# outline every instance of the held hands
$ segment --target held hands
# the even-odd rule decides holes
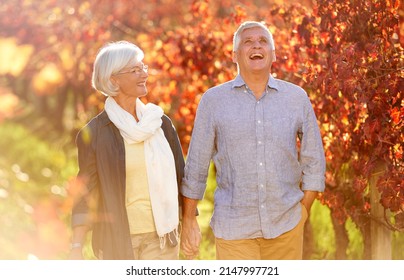
[[[186,257],[187,259],[191,260],[197,257],[199,253],[199,248],[202,238],[202,237],[198,223],[196,219],[197,218],[190,220],[184,219],[182,227],[181,240],[181,249]]]

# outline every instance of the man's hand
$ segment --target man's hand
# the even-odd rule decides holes
[[[182,196],[183,203],[182,207],[183,211],[182,220],[181,243],[181,249],[188,260],[189,259],[194,259],[199,253],[199,248],[202,238],[199,226],[197,221],[196,212],[198,200],[192,199]]]
[[[304,191],[304,196],[301,202],[305,207],[309,215],[311,207],[314,201],[317,196],[318,192],[314,191]]]
[[[193,220],[189,220],[189,221],[184,220],[182,225],[181,242],[181,248],[183,252],[187,259],[193,259],[197,257],[199,253],[199,248],[202,238],[199,226],[197,221],[195,217]]]

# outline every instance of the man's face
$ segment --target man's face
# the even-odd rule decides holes
[[[240,40],[241,39],[237,50],[233,54],[233,61],[238,64],[240,73],[241,74],[246,73],[244,74],[265,71],[269,74],[271,67],[273,61],[273,50],[271,49],[269,39],[267,34],[262,28],[258,27],[252,27],[241,32]]]

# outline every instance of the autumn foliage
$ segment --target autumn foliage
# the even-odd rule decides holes
[[[366,243],[369,236],[370,220],[376,218],[371,215],[371,208],[369,183],[375,176],[377,189],[381,195],[380,202],[385,209],[385,218],[382,222],[390,229],[403,230],[404,221],[403,212],[404,208],[403,123],[404,110],[403,105],[403,53],[398,14],[399,1],[340,1],[335,4],[325,1],[319,1],[313,17],[305,17],[301,30],[307,51],[311,53],[308,63],[309,70],[305,76],[315,98],[316,105],[326,147],[329,180],[327,189],[322,199],[332,210],[333,215],[341,224],[350,216],[360,228]],[[389,213],[394,213],[394,218],[390,217]]]
[[[43,136],[67,134],[74,136],[78,129],[103,107],[103,96],[95,92],[90,85],[92,64],[97,51],[105,42],[126,39],[138,44],[145,52],[145,63],[149,65],[148,100],[159,104],[172,119],[178,131],[185,154],[189,145],[196,109],[201,96],[209,87],[232,79],[238,71],[232,60],[232,36],[238,25],[245,20],[260,20],[266,23],[274,35],[278,61],[273,66],[273,75],[300,85],[308,92],[319,121],[327,158],[327,188],[319,200],[329,207],[336,222],[343,224],[350,217],[367,237],[371,218],[370,181],[377,176],[377,188],[381,196],[380,202],[386,211],[386,218],[382,222],[392,230],[404,230],[404,105],[403,97],[404,59],[404,31],[402,2],[398,0],[319,0],[310,7],[291,1],[239,1],[237,5],[232,1],[180,1],[169,0],[139,1],[71,1],[31,1],[17,0],[2,2],[0,9],[0,39],[0,58],[10,62],[0,66],[0,97],[8,103],[0,103],[0,120],[15,118],[24,123],[30,117],[45,118],[48,124],[43,132]]]

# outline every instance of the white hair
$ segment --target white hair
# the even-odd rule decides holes
[[[143,60],[144,54],[140,48],[134,44],[126,41],[119,41],[108,43],[100,49],[96,57],[93,68],[92,83],[93,88],[99,91],[106,96],[117,96],[118,87],[112,83],[110,78],[113,74],[117,73],[126,67],[132,64],[135,64]]]
[[[233,36],[233,52],[237,51],[240,43],[241,38],[241,34],[244,30],[249,29],[255,27],[259,27],[263,29],[267,34],[267,35],[271,49],[271,50],[275,51],[275,46],[272,34],[271,33],[268,29],[263,23],[254,21],[247,21],[243,23],[242,23],[236,31]]]

